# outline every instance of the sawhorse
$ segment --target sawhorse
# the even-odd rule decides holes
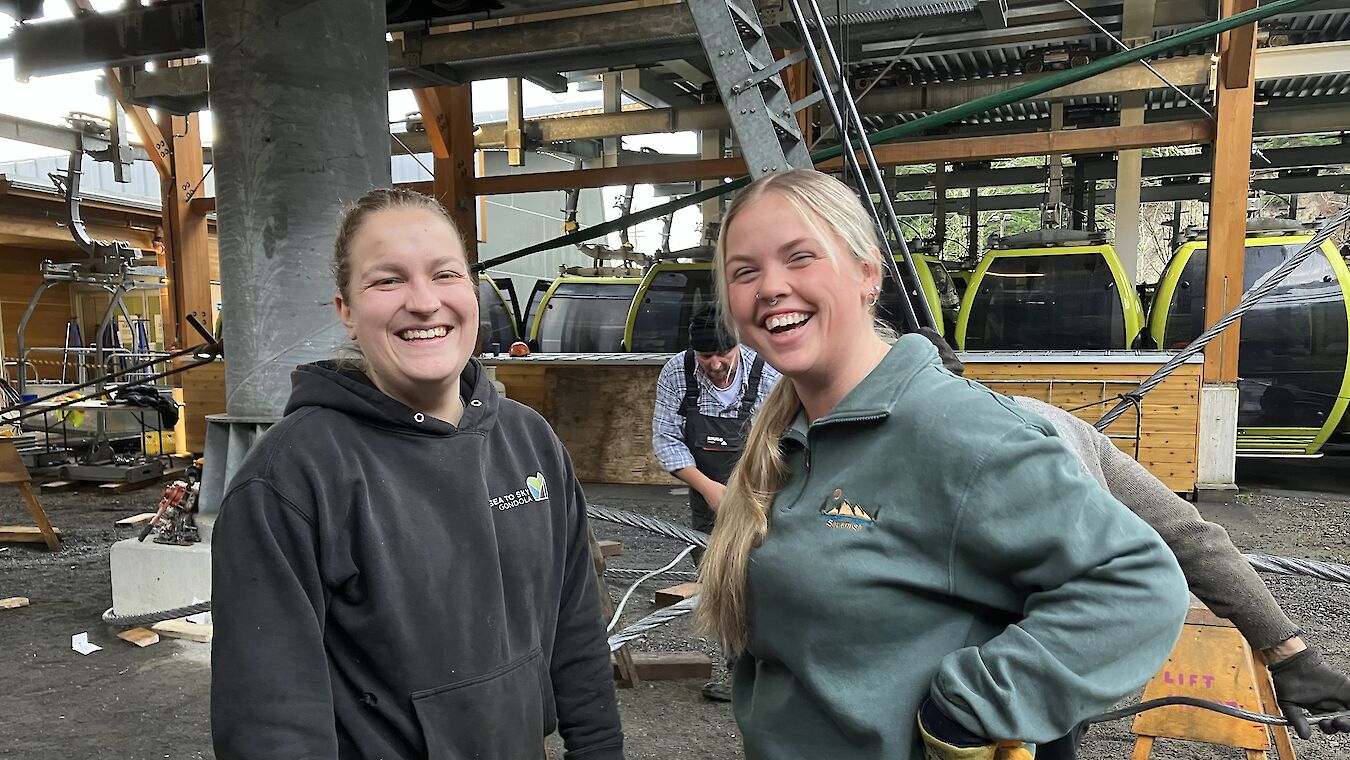
[[[1271,678],[1260,653],[1253,651],[1231,622],[1216,616],[1197,600],[1193,600],[1180,638],[1162,669],[1145,686],[1143,700],[1172,696],[1188,696],[1222,703],[1248,711],[1279,715]],[[1278,760],[1295,760],[1295,753],[1287,730],[1283,727],[1272,727],[1190,706],[1169,706],[1142,713],[1135,718],[1131,730],[1138,736],[1131,760],[1148,760],[1156,738],[1169,738],[1243,748],[1247,760],[1265,760],[1272,740]]]
[[[614,604],[610,597],[605,579],[606,560],[601,548],[592,531],[589,536],[589,543],[601,606],[603,625],[607,626],[614,614]],[[638,685],[641,681],[628,644],[623,644],[613,654],[618,677],[616,681],[619,686],[630,687]]]
[[[60,531],[51,525],[31,486],[31,478],[19,455],[13,442],[0,438],[0,484],[14,484],[18,489],[37,527],[17,526],[0,526],[0,542],[44,542],[50,551],[58,551],[61,547],[59,535]]]

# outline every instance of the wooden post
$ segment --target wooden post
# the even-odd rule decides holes
[[[161,131],[169,136],[169,174],[161,178],[164,249],[161,256],[168,272],[167,308],[163,313],[164,342],[167,347],[176,341],[181,348],[201,340],[186,322],[187,314],[195,315],[208,329],[213,328],[215,311],[212,296],[207,217],[201,207],[190,203],[192,199],[201,195],[204,173],[203,154],[197,113],[179,117],[167,113],[162,120]]]
[[[0,540],[18,542],[44,542],[50,551],[56,552],[61,548],[58,530],[51,525],[31,486],[29,473],[20,458],[13,442],[0,439],[0,483],[14,484],[19,490],[22,498],[36,525],[36,529],[23,526],[0,526]]]
[[[1217,100],[1217,127],[1210,192],[1210,210],[1207,264],[1205,327],[1209,327],[1238,303],[1242,293],[1254,109],[1254,73],[1255,37],[1251,25],[1226,33],[1220,37]],[[1206,383],[1235,383],[1238,378],[1239,321],[1230,326],[1205,349],[1204,378]],[[1222,13],[1226,17],[1257,7],[1257,0],[1222,0]]]
[[[463,237],[469,264],[478,262],[477,243],[479,239],[474,201],[475,153],[473,130],[472,98],[470,85],[418,89],[414,91],[434,155],[434,171],[433,194],[449,212]]]

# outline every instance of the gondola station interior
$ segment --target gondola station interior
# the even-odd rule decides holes
[[[339,211],[374,187],[403,186],[439,200],[461,230],[478,282],[477,356],[501,393],[538,411],[561,439],[593,506],[686,525],[683,490],[652,452],[652,414],[661,367],[688,346],[690,320],[718,299],[713,256],[723,212],[746,181],[791,168],[814,168],[845,180],[872,210],[888,265],[877,313],[903,333],[930,327],[958,352],[969,378],[1001,394],[1041,399],[1095,425],[1158,480],[1228,528],[1243,551],[1350,564],[1350,536],[1282,531],[1262,499],[1306,498],[1322,519],[1344,527],[1350,488],[1350,0],[624,0],[318,0],[308,3],[245,3],[238,0],[0,0],[0,491],[0,682],[42,678],[43,662],[118,657],[133,673],[169,648],[210,650],[211,531],[227,486],[248,452],[282,416],[295,366],[332,357],[346,336],[336,314],[330,265]],[[646,713],[689,704],[688,739],[667,744],[629,734],[630,757],[741,757],[729,709],[698,701],[698,687],[724,669],[718,652],[686,619],[613,648],[620,690],[624,723],[677,731]],[[1196,757],[1350,758],[1350,743],[1337,736],[1292,743],[1283,727],[1172,706],[1115,724],[1112,742],[1086,742],[1082,757],[1146,757],[1155,738]],[[1278,716],[1265,665],[1238,637],[1184,638],[1145,696],[1194,696]],[[688,542],[591,514],[596,565],[609,614],[641,572],[667,564]],[[666,604],[697,597],[693,565],[685,560],[639,584],[612,634]],[[1278,581],[1324,600],[1299,609],[1306,630],[1343,631],[1350,621],[1344,584],[1304,577]],[[75,571],[72,555],[95,556],[83,585],[109,612],[46,617],[63,593],[43,575]],[[210,757],[204,684],[184,695],[190,740],[174,746]],[[1176,675],[1199,664],[1239,674],[1223,694]],[[47,686],[0,693],[0,716],[21,703],[56,710]],[[1325,660],[1350,670],[1350,644],[1334,632],[1319,640]],[[1198,606],[1186,630],[1232,632]],[[55,744],[32,736],[26,757],[57,757]],[[88,753],[144,757],[107,739]],[[32,650],[40,662],[25,672],[12,653]],[[86,691],[136,688],[88,679]],[[80,658],[76,633],[100,650]]]

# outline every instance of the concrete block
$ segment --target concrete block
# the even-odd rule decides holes
[[[1238,390],[1236,384],[1204,384],[1201,389],[1200,404],[1199,443],[1196,490],[1197,497],[1205,500],[1226,498],[1237,493],[1235,480],[1238,404]]]
[[[116,615],[131,615],[160,611],[190,605],[195,599],[209,600],[211,593],[211,556],[209,543],[197,543],[187,547],[156,544],[149,538],[143,543],[130,538],[117,542],[111,547],[110,558],[113,605]]]

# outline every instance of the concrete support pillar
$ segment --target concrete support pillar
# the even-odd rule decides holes
[[[1197,498],[1219,500],[1225,499],[1237,493],[1235,481],[1235,455],[1237,439],[1238,389],[1235,383],[1207,383],[1202,386],[1200,398],[1200,413],[1196,492]]]
[[[208,51],[212,61],[211,107],[215,123],[214,157],[226,359],[227,415],[210,423],[201,510],[212,513],[237,464],[261,430],[281,416],[295,365],[328,357],[343,337],[333,306],[334,288],[329,270],[338,212],[371,188],[390,184],[387,100],[387,54],[383,5],[339,0],[206,0],[204,7]]]

